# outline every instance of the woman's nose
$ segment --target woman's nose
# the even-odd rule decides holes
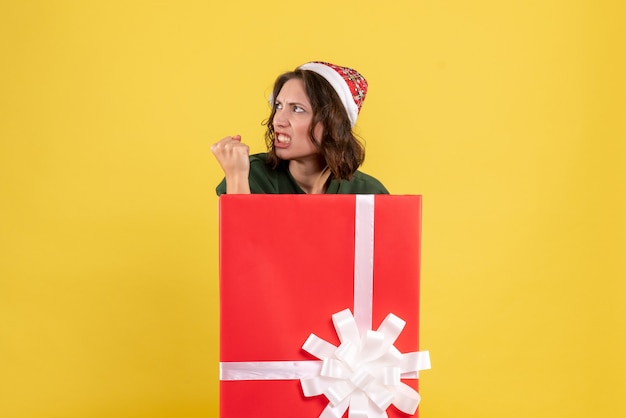
[[[285,115],[282,109],[277,109],[274,115],[273,122],[274,126],[285,126],[288,124],[288,120]]]

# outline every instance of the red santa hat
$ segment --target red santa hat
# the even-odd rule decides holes
[[[312,71],[324,77],[331,85],[337,93],[346,110],[348,116],[353,128],[367,92],[368,83],[364,77],[354,69],[320,61],[315,61],[304,64],[297,68],[304,70]]]

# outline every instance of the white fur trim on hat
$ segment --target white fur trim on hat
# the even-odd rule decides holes
[[[298,68],[300,69],[312,71],[324,77],[331,85],[337,93],[347,112],[352,127],[354,127],[359,111],[348,85],[342,76],[334,69],[321,63],[310,62],[302,65]]]

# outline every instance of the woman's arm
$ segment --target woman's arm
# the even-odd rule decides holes
[[[226,137],[211,146],[211,150],[218,161],[224,172],[226,183],[226,194],[250,194],[250,187],[248,178],[250,170],[249,151],[249,147],[245,144],[241,142],[241,135],[235,135]]]

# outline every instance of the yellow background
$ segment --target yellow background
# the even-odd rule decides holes
[[[197,1],[40,1],[1,1],[0,20],[0,418],[95,417],[197,417],[218,416],[218,330],[217,199],[212,190],[222,175],[208,148],[224,135],[240,133],[256,152],[263,149],[261,121],[269,114],[266,99],[276,75],[308,60],[320,59],[355,67],[367,77],[371,86],[356,129],[367,143],[368,159],[363,169],[379,178],[395,194],[424,194],[421,347],[431,351],[433,370],[422,373],[423,418],[625,417],[626,370],[625,197],[626,162],[625,9],[623,1],[371,0],[361,2]]]

